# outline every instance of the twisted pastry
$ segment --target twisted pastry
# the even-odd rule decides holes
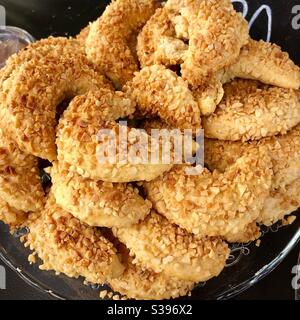
[[[231,166],[226,169],[224,173],[216,171],[211,172],[205,169],[199,175],[187,175],[185,171],[185,167],[175,167],[169,172],[155,180],[144,184],[148,197],[152,202],[154,207],[159,213],[164,215],[172,222],[177,224],[188,231],[201,237],[208,236],[220,236],[229,241],[234,238],[237,242],[237,235],[243,236],[247,226],[251,223],[256,221],[263,206],[266,198],[269,194],[271,183],[273,173],[271,169],[270,158],[265,153],[259,154],[249,151],[247,154],[240,158]]]
[[[269,86],[249,80],[235,80],[225,86],[225,94],[215,113],[203,119],[203,125],[206,137],[222,140],[233,140],[231,141],[241,140],[245,141],[250,140],[257,140],[268,136],[272,136],[285,133],[300,122],[300,100],[295,90]]]
[[[124,89],[136,102],[139,113],[143,116],[154,117],[158,116],[170,126],[181,129],[201,129],[201,124],[200,111],[194,98],[186,83],[172,71],[167,69],[161,65],[152,65],[154,66],[144,68],[138,73],[136,73],[132,81],[128,83]]]
[[[22,239],[26,246],[33,250],[33,254],[29,258],[29,262],[35,262],[36,253],[42,261],[41,270],[53,270],[57,273],[63,273],[69,277],[77,278],[80,276],[84,277],[87,282],[103,284],[107,279],[120,276],[124,270],[124,266],[121,263],[113,246],[101,233],[98,229],[87,226],[75,218],[70,214],[58,207],[52,194],[50,194],[45,207],[42,211],[40,215],[31,214],[29,224],[30,233]]]
[[[101,181],[95,181],[82,177],[75,172],[68,171],[67,165],[63,166],[59,163],[55,163],[50,170],[53,185],[52,188],[53,195],[55,196],[57,204],[77,218],[81,221],[91,226],[118,227],[127,227],[142,220],[150,213],[151,205],[150,201],[144,199],[139,195],[138,190],[129,185],[108,183]]]
[[[223,74],[223,82],[236,77],[247,79],[257,80],[263,83],[289,89],[300,89],[300,69],[289,57],[288,53],[282,51],[282,50],[278,45],[269,43],[262,40],[256,41],[251,39],[242,49],[237,61],[225,69],[225,74]]]
[[[189,48],[181,68],[182,77],[194,86],[201,85],[208,76],[235,62],[240,53],[240,49],[249,41],[248,25],[241,15],[234,10],[230,0],[204,0],[200,2],[196,0],[168,0],[165,7],[170,11],[172,15],[180,16],[179,34],[187,34],[189,38]],[[184,32],[184,26],[188,29]]]
[[[181,280],[171,277],[162,273],[156,273],[150,270],[143,268],[133,263],[133,258],[130,256],[127,248],[119,244],[118,249],[121,254],[122,262],[126,267],[124,273],[120,276],[113,279],[109,279],[108,282],[111,288],[115,291],[131,299],[144,300],[158,300],[174,298],[187,295],[193,288],[195,284],[194,282]]]
[[[28,214],[20,210],[18,210],[10,206],[7,202],[0,198],[0,221],[1,221],[8,225],[10,229],[10,231],[13,231],[23,226],[27,220],[28,218]]]
[[[270,225],[280,220],[286,215],[296,210],[299,206],[298,192],[300,173],[300,126],[298,125],[286,134],[273,137],[265,138],[259,141],[254,141],[250,143],[223,141],[208,139],[205,140],[205,162],[212,171],[216,169],[223,171],[237,161],[238,158],[251,150],[251,152],[258,153],[267,153],[271,158],[274,174],[272,180],[271,193],[265,201],[264,206],[258,218],[258,222],[265,225]]]
[[[300,176],[300,126],[299,124],[286,134],[262,139],[258,141],[244,142],[238,141],[234,142],[230,141],[222,141],[211,139],[205,139],[205,162],[209,169],[213,171],[214,170],[225,171],[230,166],[234,164],[241,156],[250,151],[254,153],[267,153],[271,158],[274,175],[272,179],[272,188],[277,189],[291,183]]]
[[[16,144],[8,138],[0,128],[0,198],[9,206],[19,211],[29,212],[30,211],[38,211],[43,207],[44,201],[44,192],[41,184],[38,166],[38,161],[35,157],[26,154],[21,151]]]
[[[136,58],[132,53],[128,44],[131,35],[140,29],[154,13],[159,4],[157,0],[115,0],[106,9],[101,17],[96,21],[90,25],[89,33],[86,39],[86,52],[88,57],[107,77],[111,79],[117,88],[119,89],[129,80],[133,77],[134,72],[138,71],[138,66]]]
[[[180,64],[184,62],[184,57],[188,49],[188,45],[184,43],[181,39],[176,38],[175,29],[171,21],[165,8],[158,8],[155,13],[148,21],[138,36],[137,43],[137,52],[140,63],[142,67],[151,66],[151,65],[160,64],[168,66]]]
[[[222,270],[229,255],[229,250],[227,245],[219,239],[205,239],[197,238],[194,234],[189,234],[184,230],[177,226],[172,224],[165,218],[152,211],[150,215],[143,221],[138,224],[125,228],[113,228],[114,235],[130,249],[130,255],[134,257],[133,263],[158,273],[164,273],[166,276],[181,280],[197,282],[205,281],[219,274]]]
[[[11,58],[4,69],[0,81],[1,90],[0,95],[0,123],[2,128],[16,142],[22,151],[52,161],[56,159],[55,131],[56,123],[56,108],[63,100],[71,98],[75,95],[80,94],[103,87],[110,88],[103,76],[95,72],[89,63],[82,50],[76,50],[81,47],[76,40],[61,38],[49,38],[29,46],[18,55]]]
[[[258,221],[260,223],[267,226],[270,226],[278,221],[284,219],[284,217],[289,215],[297,210],[300,206],[300,178],[298,178],[289,184],[276,190],[273,190],[270,195],[266,200]]]
[[[172,168],[172,164],[165,164],[160,162],[156,164],[149,161],[145,161],[144,154],[130,153],[130,149],[134,151],[134,146],[141,143],[145,140],[149,141],[149,137],[146,132],[124,126],[118,125],[114,120],[131,115],[135,110],[135,103],[122,92],[118,92],[114,93],[109,90],[100,90],[100,91],[81,96],[77,96],[71,103],[61,118],[57,131],[58,160],[66,163],[70,165],[70,171],[75,171],[84,177],[110,182],[127,182],[145,180],[149,181],[157,177]],[[120,140],[120,136],[124,134],[126,141],[124,141],[125,145],[119,145],[114,148],[111,155],[107,149],[107,133],[116,142]],[[142,146],[147,156],[146,160],[151,159],[151,155],[155,148],[159,149],[160,146],[149,143],[154,149],[149,148],[147,144]],[[123,159],[124,152],[129,150],[127,159]],[[103,159],[103,153],[108,153],[107,159]],[[105,135],[102,137],[101,132]]]

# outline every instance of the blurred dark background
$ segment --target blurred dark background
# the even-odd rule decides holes
[[[51,35],[76,35],[88,22],[96,19],[110,1],[102,0],[4,0],[0,0],[0,4],[6,8],[7,14],[7,24],[17,26],[27,30],[38,39]],[[272,10],[272,36],[271,40],[277,43],[290,53],[292,58],[300,64],[300,4],[299,0],[236,0],[235,3],[236,8],[242,10],[242,2],[248,2],[249,11],[246,18],[249,21],[253,15],[262,5],[269,6]],[[266,33],[268,21],[266,12],[264,9],[256,21],[251,32],[253,37],[266,39]]]
[[[11,25],[20,27],[26,30],[30,33],[37,39],[46,37],[50,35],[72,36],[77,34],[88,22],[96,19],[101,13],[109,1],[92,0],[0,0],[0,5],[5,7],[7,15],[7,25]],[[268,5],[272,10],[272,35],[271,40],[282,46],[284,50],[288,51],[293,59],[300,65],[300,1],[291,0],[287,1],[281,0],[263,0],[259,1],[253,0],[249,0],[249,7],[247,18],[249,20],[261,5]],[[263,280],[235,299],[294,299],[295,293],[291,285],[291,281],[294,276],[291,272],[293,266],[297,264],[299,251],[299,244],[289,255],[279,267]],[[48,295],[40,293],[25,283],[14,273],[7,267],[7,290],[0,290],[0,300],[9,299],[51,299]],[[264,10],[256,21],[251,32],[253,37],[266,39],[266,33],[268,22],[268,16]],[[241,9],[243,1],[236,1],[236,7]]]

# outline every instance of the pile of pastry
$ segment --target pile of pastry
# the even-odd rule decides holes
[[[229,0],[169,0],[163,4],[154,0],[114,0],[106,9],[101,17],[87,27],[75,38],[47,38],[34,43],[9,58],[4,68],[0,70],[0,220],[9,225],[12,231],[25,226],[29,232],[21,239],[32,251],[28,261],[39,263],[41,269],[54,271],[74,278],[83,277],[87,283],[107,284],[122,296],[138,299],[167,299],[186,295],[199,283],[218,276],[225,266],[229,253],[228,243],[254,241],[260,238],[260,225],[271,225],[281,220],[291,224],[295,217],[284,218],[300,207],[300,93],[300,70],[277,45],[250,39],[247,22],[234,9]],[[106,143],[98,137],[100,129],[109,130],[118,138],[124,130],[128,138],[126,149],[135,145],[137,135],[152,141],[151,129],[204,130],[205,167],[192,176],[186,173],[191,163],[181,164],[144,162],[141,153],[134,154],[134,161],[100,161],[99,152]],[[138,119],[139,127],[119,125],[118,119]],[[51,184],[42,184],[41,171],[47,172],[51,178]],[[121,159],[125,149],[117,147],[115,159]],[[161,149],[163,141],[159,140],[157,148]],[[154,151],[146,149],[147,155]]]

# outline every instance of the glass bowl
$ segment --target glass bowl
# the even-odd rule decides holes
[[[263,227],[260,247],[257,247],[255,242],[250,244],[235,244],[231,245],[231,254],[227,262],[227,266],[219,276],[205,283],[198,284],[192,293],[191,297],[183,298],[189,300],[207,299],[228,299],[234,297],[259,281],[277,267],[300,240],[300,220],[298,218],[292,225],[283,227],[279,223],[269,228]],[[45,293],[49,294],[53,297],[59,299],[99,299],[99,292],[100,286],[90,285],[83,285],[83,279],[71,279],[63,275],[55,275],[54,272],[47,272],[39,270],[38,264],[30,265],[27,259],[30,251],[21,244],[19,238],[24,233],[16,232],[13,236],[9,233],[8,228],[4,224],[0,223],[0,258],[10,267],[19,274],[22,279],[32,286]]]
[[[299,251],[298,263],[297,261],[296,272],[296,278],[295,278],[297,283],[297,287],[295,289],[295,300],[300,300],[300,253]]]
[[[231,255],[224,270],[219,277],[198,285],[193,291],[191,296],[183,298],[188,300],[201,299],[229,299],[244,291],[264,277],[280,264],[300,239],[300,223],[299,218],[292,225],[284,227],[278,224],[268,228],[264,228],[260,246],[253,243],[247,245],[235,244],[231,246]],[[100,5],[98,0],[87,0],[83,9],[81,3],[69,0],[46,0],[42,2],[38,0],[29,0],[25,2],[21,0],[3,0],[2,4],[6,7],[8,15],[7,19],[10,24],[15,25],[30,31],[37,39],[51,35],[76,35],[90,20],[94,20],[102,12],[109,1],[102,1]],[[83,284],[83,279],[70,279],[65,276],[39,270],[38,264],[30,265],[27,258],[30,252],[18,241],[23,232],[16,232],[13,236],[9,233],[8,228],[0,222],[0,258],[10,267],[19,274],[22,279],[35,288],[57,299],[99,299],[99,286]],[[258,39],[271,40],[279,44],[290,53],[293,59],[299,64],[299,48],[295,39],[299,31],[293,29],[291,25],[292,17],[290,16],[293,9],[282,0],[265,6],[264,1],[255,1],[235,0],[235,4],[251,23],[251,34],[253,38]],[[34,38],[27,37],[30,43]],[[299,289],[296,294],[299,300]]]
[[[20,28],[11,26],[1,26],[0,29],[0,69],[4,66],[6,61],[9,56],[17,52],[24,47],[31,43],[35,41],[34,37],[32,36],[26,31]]]

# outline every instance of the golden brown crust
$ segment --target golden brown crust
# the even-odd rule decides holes
[[[152,271],[142,268],[135,264],[133,264],[133,258],[129,256],[128,250],[126,249],[121,250],[123,259],[126,266],[125,272],[119,277],[108,280],[109,284],[114,291],[118,292],[127,298],[141,300],[160,300],[180,297],[188,294],[193,288],[195,284],[194,282],[175,279],[162,273],[155,273]]]
[[[250,140],[257,140],[269,136],[273,136],[280,133],[284,134],[300,122],[300,102],[298,97],[294,90],[267,86],[251,80],[235,80],[225,86],[225,94],[214,114],[203,119],[203,125],[206,137],[232,141],[241,140],[245,141]]]
[[[182,64],[182,77],[191,84],[202,114],[207,115],[213,113],[223,95],[222,83],[215,74],[225,66],[234,63],[240,52],[240,48],[248,42],[249,35],[246,21],[238,14],[234,10],[229,1],[202,1],[199,5],[199,1],[187,1],[169,0],[163,8],[159,8],[147,23],[138,37],[138,54],[142,67],[160,64],[168,66]],[[185,44],[184,40],[189,40],[189,45]]]
[[[249,224],[239,233],[235,234],[229,234],[227,237],[227,241],[231,243],[236,243],[234,242],[241,243],[246,243],[254,241],[260,238],[261,236],[261,232],[257,222],[253,222]]]
[[[170,129],[172,128],[159,118],[151,118],[143,121],[141,126],[142,126],[143,130],[144,128],[148,134],[151,134],[151,130],[154,129],[162,130],[165,129]]]
[[[193,95],[197,102],[202,115],[207,116],[214,112],[224,96],[224,92],[223,85],[218,76],[214,75],[208,78],[202,85],[192,88]]]
[[[42,261],[41,270],[53,270],[57,273],[63,273],[70,277],[76,277],[83,276],[89,282],[102,284],[109,278],[120,276],[124,270],[124,266],[120,262],[115,249],[111,243],[103,236],[99,230],[85,225],[68,213],[56,205],[54,197],[50,194],[45,208],[40,215],[31,214],[29,225],[30,233],[22,239],[26,246],[33,250],[33,254],[29,257],[29,261],[34,262],[35,260],[34,256],[37,254]]]
[[[148,200],[144,200],[139,194],[138,190],[129,185],[108,183],[84,178],[74,172],[69,172],[66,165],[64,168],[61,164],[55,163],[51,170],[51,176],[53,185],[51,189],[56,199],[57,204],[77,218],[81,221],[91,226],[120,227],[127,227],[144,219],[150,212],[152,204]]]
[[[181,1],[175,0],[169,0],[166,5],[166,8],[173,12],[181,14],[188,22],[189,48],[182,66],[182,76],[191,84],[195,86],[200,85],[205,78],[227,66],[235,62],[240,53],[240,49],[248,42],[249,38],[247,22],[242,18],[241,14],[237,13],[229,0],[204,0],[200,2],[185,0]]]
[[[9,59],[0,74],[0,219],[13,230],[27,226],[31,231],[20,239],[34,252],[28,257],[31,263],[42,260],[41,269],[63,273],[70,277],[84,277],[87,282],[110,285],[112,289],[129,298],[140,299],[170,299],[188,294],[196,284],[220,275],[230,251],[226,242],[249,242],[260,238],[260,225],[271,225],[300,207],[300,90],[300,70],[278,46],[250,39],[246,21],[234,9],[230,0],[167,0],[165,4],[157,0],[112,0],[100,18],[83,29],[76,39],[50,37],[32,44]],[[205,139],[205,161],[209,169],[173,164],[179,153],[186,161],[186,144],[175,153],[173,128],[182,134],[185,129],[199,130],[203,121],[206,136],[220,141]],[[39,174],[39,161],[37,157],[50,160],[53,166],[48,169],[52,179],[52,186],[46,202]],[[74,98],[59,121],[61,112],[55,108]],[[162,132],[154,138],[152,129],[168,129],[169,141]],[[106,75],[120,91],[115,92],[111,84],[99,72]],[[108,144],[109,137],[115,138],[116,148]],[[129,118],[129,127],[116,121]],[[157,164],[151,162],[154,151],[158,155]],[[192,152],[200,146],[194,142]],[[248,79],[231,81],[236,78]]]
[[[205,162],[211,171],[216,169],[224,172],[229,165],[230,167],[237,159],[250,150],[257,153],[261,152],[268,153],[272,161],[274,175],[272,183],[272,189],[277,189],[280,187],[284,187],[300,177],[300,124],[286,134],[262,139],[259,141],[254,141],[249,143],[225,141],[221,141],[209,139],[205,139]]]
[[[189,90],[186,82],[184,81],[172,71],[167,69],[161,65],[152,65],[154,66],[144,68],[138,73],[136,73],[134,79],[126,85],[125,90],[137,102],[137,106],[139,113],[144,116],[153,117],[159,116],[164,121],[173,127],[181,129],[200,129],[201,127],[200,111],[191,91]]]
[[[8,138],[0,128],[0,197],[11,207],[16,209],[16,211],[38,211],[43,207],[44,201],[44,192],[41,183],[38,166],[38,160],[34,157],[30,155],[27,155],[21,151],[16,144]]]
[[[149,20],[144,27],[138,37],[137,50],[140,63],[142,67],[149,66],[156,64],[162,64],[167,66],[181,64],[188,47],[182,40],[176,38],[175,29],[168,16],[168,11],[164,8],[158,8],[153,16]]]
[[[282,220],[285,216],[289,215],[295,211],[300,207],[300,178],[298,178],[292,182],[284,187],[280,187],[280,188],[271,192],[270,196],[266,199],[265,204],[262,211],[260,216],[258,222],[264,225],[270,226],[278,221]]]
[[[156,300],[173,299],[179,297],[186,296],[193,288],[195,284],[193,282],[174,279],[163,274],[158,274],[148,270],[144,270],[133,264],[129,264],[121,277],[109,280],[109,284],[113,290],[131,299],[144,300]]]
[[[227,77],[231,78],[236,77],[248,79],[258,80],[264,83],[290,89],[300,89],[300,68],[294,64],[294,63],[289,57],[288,53],[282,51],[280,47],[275,44],[268,43],[261,40],[260,41],[250,40],[248,44],[242,48],[240,55],[236,63],[226,69]]]
[[[27,223],[26,222],[28,218],[28,214],[22,211],[16,209],[12,207],[5,201],[1,198],[0,199],[0,221],[1,221],[8,225],[11,231],[13,231],[23,226]]]
[[[84,27],[76,37],[76,39],[81,42],[82,42],[83,45],[85,45],[85,42],[89,34],[90,30],[90,24],[89,24],[85,27]]]
[[[109,78],[113,81],[117,88],[121,87],[129,80],[133,77],[134,72],[138,70],[138,64],[128,45],[128,41],[132,33],[138,31],[147,21],[151,17],[158,5],[158,1],[154,0],[115,0],[106,9],[103,14],[98,20],[91,24],[89,34],[86,40],[86,52],[89,59]]]
[[[173,162],[177,164],[179,159],[179,163],[186,163],[187,159],[186,160],[186,155],[192,156],[196,154],[200,146],[194,139],[189,143],[185,144],[185,142],[183,139],[183,148],[180,143],[180,148],[174,143],[174,139],[172,138],[180,135],[184,136],[184,130],[175,129],[168,125],[163,121],[159,118],[152,118],[144,120],[141,124],[141,127],[150,135],[157,134],[157,129],[160,135],[159,142],[162,154],[165,146],[170,154],[170,158]],[[164,142],[166,137],[170,137],[171,143],[169,144]],[[166,136],[164,136],[164,130],[168,130]],[[153,129],[156,131],[153,133]]]
[[[114,235],[130,249],[130,255],[134,257],[133,263],[141,266],[144,268],[152,270],[157,273],[163,272],[166,276],[181,280],[199,282],[206,281],[218,275],[224,267],[229,254],[229,250],[227,245],[219,239],[201,239],[179,227],[171,223],[165,218],[152,211],[150,215],[143,221],[138,224],[123,228],[113,228]]]
[[[144,163],[143,155],[133,154],[134,163],[130,159],[126,159],[125,164],[121,163],[123,151],[122,146],[116,147],[116,156],[113,155],[110,161],[104,161],[100,156],[102,148],[106,149],[107,143],[100,139],[100,129],[109,130],[109,134],[114,136],[118,143],[121,128],[126,131],[127,137],[136,137],[142,141],[149,138],[146,133],[142,133],[133,128],[122,127],[115,122],[116,119],[123,118],[132,114],[135,110],[135,103],[122,92],[112,92],[108,90],[100,90],[100,91],[81,96],[77,96],[71,103],[61,118],[57,131],[58,160],[70,164],[70,171],[75,171],[84,177],[111,182],[127,182],[144,180],[148,181],[157,177],[166,171],[171,170],[172,164],[157,163],[159,164]],[[137,143],[136,139],[131,140],[127,138],[127,144],[126,148],[129,149]],[[150,160],[152,150],[147,147],[146,152]],[[108,134],[105,130],[105,138]]]
[[[132,33],[129,38],[128,41],[128,46],[132,54],[136,61],[138,61],[137,50],[137,39],[138,35],[141,30],[141,28],[139,28],[139,29]]]
[[[270,154],[272,162],[274,175],[272,179],[272,187],[271,192],[265,201],[264,206],[257,220],[260,224],[271,225],[294,211],[300,206],[298,197],[299,191],[300,167],[300,127],[299,125],[286,134],[270,138],[266,138],[256,142],[247,143],[237,142],[227,142],[208,139],[205,142],[205,162],[211,170],[216,169],[222,170],[231,165],[241,156],[250,150],[257,153],[262,152]]]
[[[148,197],[153,203],[154,208],[160,213],[167,217],[171,221],[179,225],[189,231],[200,236],[221,236],[228,240],[241,233],[249,223],[254,222],[258,217],[271,186],[272,173],[270,159],[267,155],[250,152],[240,158],[230,167],[223,173],[216,171],[210,172],[206,169],[198,175],[187,175],[184,167],[174,167],[174,169],[155,180],[144,184]]]
[[[33,59],[37,60],[42,58],[46,56],[53,55],[61,56],[67,54],[71,52],[77,52],[81,54],[84,54],[84,49],[80,43],[81,42],[60,37],[48,37],[50,38],[43,39],[33,43],[21,50],[17,53],[13,55],[7,60],[5,68],[1,69],[0,78],[0,85],[2,91],[2,86],[4,81],[8,79],[15,70],[19,68],[22,64],[28,62]]]
[[[25,51],[21,51],[20,56],[15,56],[9,60],[4,70],[7,75],[1,83],[1,89],[0,99],[1,103],[0,120],[2,127],[18,144],[21,150],[30,154],[52,161],[56,159],[55,133],[56,119],[56,106],[67,98],[103,87],[110,87],[103,76],[95,72],[89,63],[85,55],[81,50],[77,50],[80,46],[78,41],[64,38],[43,40],[40,44],[30,45]],[[6,78],[9,73],[10,77]]]

